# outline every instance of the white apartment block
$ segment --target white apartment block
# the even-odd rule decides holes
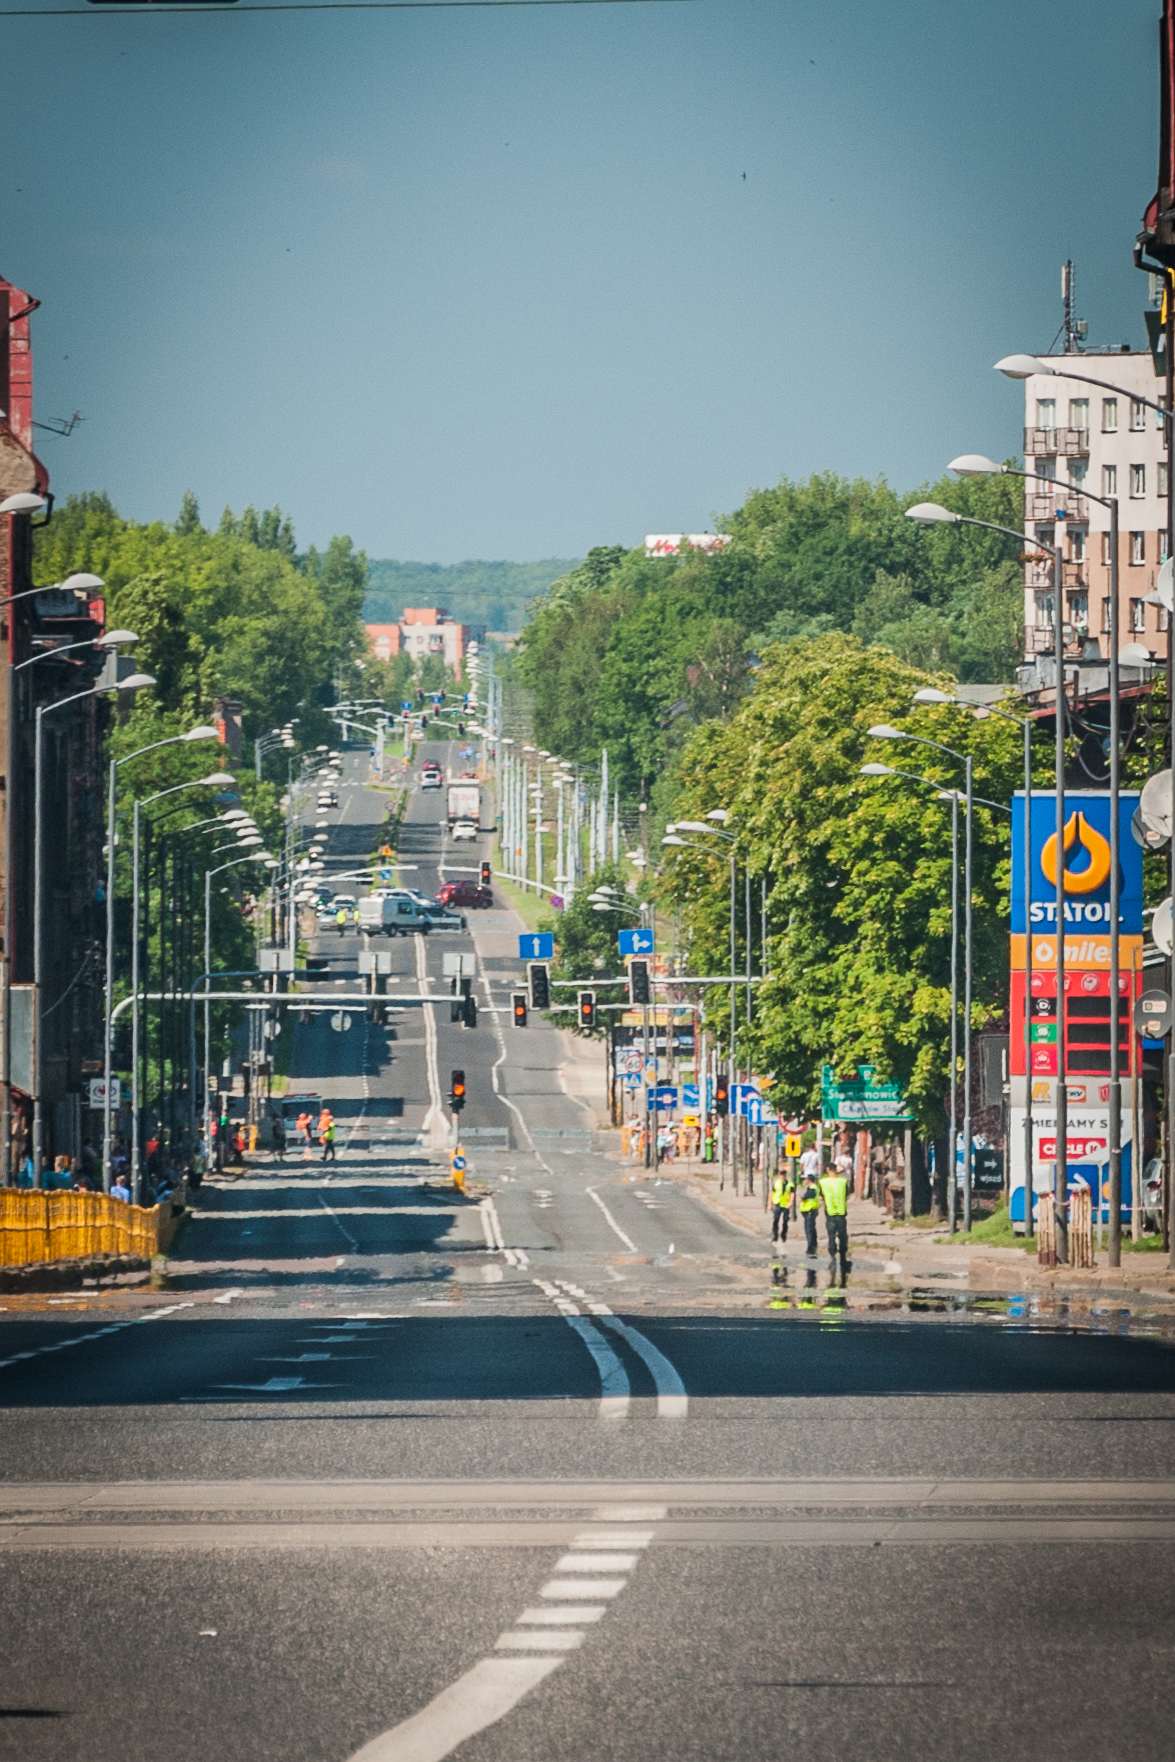
[[[1025,381],[1024,467],[1053,481],[1025,483],[1025,531],[1063,550],[1063,620],[1073,628],[1073,648],[1093,636],[1108,655],[1110,567],[1109,510],[1080,492],[1117,498],[1119,525],[1119,624],[1121,644],[1138,643],[1165,658],[1168,613],[1144,600],[1155,588],[1159,566],[1166,556],[1168,461],[1163,421],[1136,401],[1140,397],[1162,402],[1164,387],[1149,353],[1116,350],[1041,357],[1056,373],[1035,375]],[[1051,563],[1029,561],[1025,567],[1025,656],[1030,660],[1053,650]],[[1122,387],[1117,395],[1065,377],[1065,366]]]

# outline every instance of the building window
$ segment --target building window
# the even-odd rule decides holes
[[[1109,532],[1101,534],[1101,559],[1102,565],[1108,567],[1111,561],[1111,542]]]
[[[1168,461],[1159,461],[1157,467],[1157,493],[1160,498],[1166,498],[1168,494]]]
[[[1102,466],[1102,493],[1107,497],[1117,496],[1117,465],[1107,464]]]
[[[1111,602],[1108,596],[1101,601],[1101,629],[1103,633],[1108,633],[1110,628],[1110,624]]]
[[[1088,431],[1089,425],[1089,398],[1073,398],[1069,402],[1069,427],[1082,432]]]
[[[1088,459],[1074,459],[1069,462],[1069,479],[1072,488],[1079,492],[1084,490],[1088,474]]]
[[[1145,429],[1146,416],[1145,407],[1140,401],[1131,399],[1130,426],[1132,432],[1139,432]]]
[[[1131,598],[1129,602],[1129,626],[1132,633],[1141,633],[1145,631],[1145,604],[1141,598]]]
[[[1116,397],[1107,397],[1102,400],[1102,432],[1107,433],[1116,433],[1118,429],[1118,401]]]
[[[1158,609],[1158,629],[1160,633],[1166,632],[1170,626],[1170,615],[1164,606]]]
[[[1145,533],[1133,530],[1130,534],[1130,565],[1144,565],[1146,560],[1145,551]]]
[[[1130,497],[1136,499],[1145,497],[1146,491],[1146,473],[1144,464],[1131,464],[1129,469],[1130,475]]]
[[[1168,552],[1168,539],[1166,531],[1162,530],[1159,534],[1158,553],[1158,559],[1160,564],[1167,560]]]
[[[1039,628],[1051,628],[1053,616],[1054,597],[1052,593],[1043,593],[1036,596],[1035,621]]]
[[[1069,620],[1076,626],[1084,630],[1088,628],[1088,594],[1085,589],[1068,593]]]
[[[1086,561],[1087,547],[1087,532],[1085,527],[1070,527],[1068,535],[1069,540],[1068,555],[1070,561],[1080,563]]]
[[[1056,404],[1055,399],[1038,399],[1036,405],[1036,426],[1041,429],[1053,431],[1056,425]]]

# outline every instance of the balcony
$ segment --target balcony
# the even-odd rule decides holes
[[[1089,582],[1087,562],[1083,561],[1062,561],[1062,586],[1068,592],[1088,589]]]
[[[1053,522],[1061,515],[1074,523],[1088,523],[1090,502],[1081,492],[1058,485],[1055,490],[1032,490],[1025,495],[1025,521],[1032,524]]]
[[[1090,449],[1089,430],[1067,427],[1045,428],[1033,427],[1024,429],[1024,452],[1026,456],[1039,457],[1079,457],[1088,456]]]

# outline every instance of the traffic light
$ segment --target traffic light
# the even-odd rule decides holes
[[[465,1028],[476,1028],[478,1019],[478,1008],[476,1000],[472,993],[472,979],[462,981],[463,999],[462,1019]]]
[[[579,991],[578,996],[578,1016],[580,1028],[591,1029],[596,1025],[596,997],[594,991]]]
[[[720,1075],[715,1078],[714,1095],[714,1112],[720,1117],[729,1115],[729,1087],[728,1078],[724,1075]]]
[[[648,1005],[651,1000],[649,966],[647,960],[633,959],[630,964],[629,972],[630,990],[630,999],[633,1005]]]
[[[530,1005],[535,1010],[544,1011],[550,1008],[549,973],[548,965],[541,962],[530,962],[528,966]]]
[[[460,1024],[463,1019],[463,998],[457,977],[453,977],[450,981],[451,1000],[450,1009],[450,1024]]]
[[[450,1093],[449,1098],[452,1113],[459,1113],[464,1107],[466,1099],[466,1083],[464,1070],[451,1070]]]
[[[488,860],[483,860],[480,865],[480,885],[488,887],[491,881],[492,871],[491,864]]]
[[[513,1021],[514,1027],[525,1028],[528,1024],[528,1006],[526,994],[521,992],[512,994]]]

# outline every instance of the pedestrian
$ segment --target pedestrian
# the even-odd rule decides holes
[[[286,1144],[286,1138],[283,1118],[280,1112],[275,1112],[272,1117],[271,1134],[271,1148],[274,1159],[280,1163],[283,1161]]]
[[[126,1174],[120,1169],[115,1175],[110,1190],[110,1198],[126,1203],[130,1203],[132,1197]]]
[[[247,1141],[245,1124],[242,1120],[237,1126],[234,1137],[235,1160],[239,1166],[243,1167]]]
[[[335,915],[338,934],[342,936],[345,932],[347,918],[346,909],[340,906]]]
[[[304,1108],[298,1115],[296,1121],[296,1130],[302,1142],[303,1148],[303,1160],[310,1160],[312,1155],[312,1123],[310,1113]]]
[[[789,1174],[778,1168],[771,1182],[770,1196],[772,1211],[772,1242],[787,1241],[790,1210],[794,1194],[794,1186]]]
[[[805,1234],[805,1253],[808,1258],[815,1258],[818,1252],[817,1220],[821,1202],[818,1180],[819,1158],[815,1156],[816,1169],[802,1174],[799,1190],[798,1207]]]
[[[328,1109],[324,1109],[320,1116],[318,1124],[319,1140],[322,1146],[322,1163],[325,1164],[328,1160],[333,1163],[336,1161],[335,1144],[335,1124],[333,1116]]]
[[[842,1276],[847,1269],[848,1255],[847,1206],[849,1186],[847,1177],[838,1170],[826,1173],[818,1183],[825,1216],[830,1266],[835,1273],[838,1260]]]
[[[819,1178],[820,1170],[820,1153],[814,1145],[809,1145],[803,1152],[800,1158],[800,1176],[814,1181]]]

